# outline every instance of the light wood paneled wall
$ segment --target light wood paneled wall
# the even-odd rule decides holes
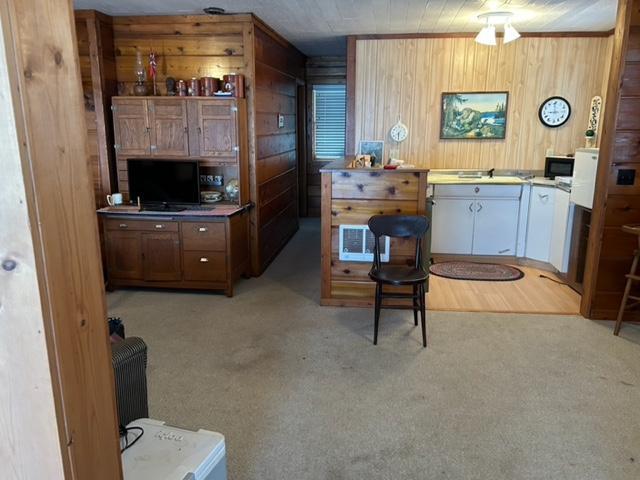
[[[386,157],[390,154],[391,141],[387,133],[400,117],[410,130],[409,138],[399,147],[399,157],[418,166],[428,168],[500,168],[543,169],[546,149],[551,148],[557,153],[567,153],[583,145],[591,98],[596,95],[605,96],[613,40],[609,37],[536,37],[522,38],[510,44],[491,47],[479,45],[471,38],[437,38],[357,39],[356,45],[355,118],[355,149],[361,140],[385,140]],[[452,92],[486,91],[509,91],[509,98],[506,140],[439,140],[441,93]],[[538,119],[538,109],[542,101],[553,95],[563,96],[570,101],[573,111],[568,124],[556,129],[545,128]]]

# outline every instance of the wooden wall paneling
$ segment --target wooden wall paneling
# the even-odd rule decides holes
[[[0,450],[0,461],[8,478],[24,479],[37,478],[63,479],[69,466],[62,454],[63,422],[58,423],[57,418],[61,403],[54,395],[54,384],[57,378],[56,369],[50,367],[49,349],[44,334],[46,320],[41,303],[36,252],[38,228],[32,228],[33,197],[27,168],[23,168],[24,149],[21,145],[24,132],[20,131],[20,111],[15,109],[13,101],[19,105],[15,90],[17,70],[12,49],[12,26],[9,20],[8,3],[4,2],[0,7],[0,137],[3,151],[0,162],[4,187],[0,191],[0,223],[5,227],[0,230],[0,264],[10,260],[18,261],[16,268],[11,271],[5,267],[0,270],[0,318],[4,331],[0,338],[0,432],[4,446]],[[33,460],[37,451],[37,461]]]
[[[314,127],[313,110],[313,86],[325,84],[346,84],[346,57],[315,57],[307,59],[306,65],[306,121],[306,172],[301,183],[306,187],[306,194],[302,193],[300,197],[304,196],[306,209],[305,215],[315,217],[320,216],[321,195],[320,190],[321,177],[319,169],[331,162],[327,161],[315,160],[313,152],[314,139],[313,132]]]
[[[322,210],[321,215],[321,304],[324,305],[327,300],[331,298],[332,245],[336,244],[332,237],[332,172],[323,172],[321,175],[321,193],[322,201],[321,206]]]
[[[75,11],[75,22],[81,70],[90,152],[89,157],[93,172],[96,207],[106,206],[106,195],[112,193],[116,187],[116,174],[113,150],[113,136],[111,116],[111,97],[117,93],[114,52],[113,47],[113,32],[111,18],[93,10]]]
[[[605,111],[602,120],[603,126],[600,153],[585,270],[584,289],[581,304],[581,314],[590,318],[615,318],[622,295],[624,275],[630,267],[633,249],[627,244],[605,240],[614,236],[626,236],[619,230],[623,223],[639,223],[640,217],[638,189],[634,187],[617,187],[612,179],[618,160],[617,153],[622,152],[621,163],[634,159],[626,155],[629,140],[640,134],[640,127],[634,119],[640,111],[636,98],[626,96],[634,91],[633,85],[625,92],[623,80],[629,67],[636,67],[626,58],[634,58],[636,45],[640,44],[640,32],[632,22],[633,13],[638,11],[640,2],[632,0],[620,0],[618,7],[617,20],[613,43]],[[628,168],[633,168],[634,163],[630,163]]]
[[[307,106],[306,93],[307,89],[305,84],[299,84],[297,87],[297,112],[296,116],[297,130],[297,149],[296,147],[298,170],[298,205],[299,216],[308,217],[308,188],[307,181],[308,159],[306,155],[307,151],[306,137],[307,125],[307,117],[306,112]]]
[[[158,67],[157,85],[161,94],[166,95],[165,79],[169,76],[178,79],[188,80],[193,77],[212,76],[220,78],[225,74],[235,72],[247,75],[246,48],[244,37],[245,24],[251,17],[247,15],[230,15],[219,18],[204,15],[196,16],[113,17],[115,56],[118,80],[127,94],[132,94],[131,90],[135,81],[134,68],[137,50],[141,52],[146,66],[149,52],[153,50],[157,53]]]
[[[1,205],[21,213],[22,221],[26,220],[24,209],[28,210],[30,230],[25,236],[32,239],[31,254],[16,258],[16,270],[3,271],[2,280],[37,279],[38,283],[20,294],[21,302],[40,306],[43,328],[32,331],[46,341],[52,382],[65,478],[122,479],[111,353],[106,320],[106,310],[93,191],[87,155],[88,149],[77,44],[70,1],[62,0],[23,0],[1,4],[0,15],[5,40],[11,39],[7,54],[11,61],[10,90],[14,96],[13,122],[21,139],[21,172],[25,179],[15,178],[17,184],[26,186],[24,194],[13,198],[15,205]],[[36,418],[42,419],[40,410],[51,412],[46,402],[28,412],[30,418],[22,420],[13,416],[22,410],[17,407],[3,427],[13,424],[31,434],[28,444],[16,445],[11,457],[29,454],[32,467],[24,470],[20,478],[61,478],[58,461],[50,457],[55,453],[40,441],[50,438],[52,418],[42,423],[34,433],[27,429]],[[8,332],[6,336],[24,348],[25,353],[32,349],[31,339]],[[38,396],[37,385],[18,400],[27,406],[32,395]],[[12,458],[3,464],[7,472],[15,473]],[[9,232],[19,235],[18,225],[10,224]],[[25,372],[26,381],[34,380],[30,375],[39,372]],[[12,305],[3,303],[3,313]],[[41,469],[42,475],[27,474]],[[14,322],[2,322],[11,329]],[[34,16],[34,11],[48,13]],[[15,156],[9,164],[16,166]],[[4,260],[8,252],[0,252]],[[29,257],[35,260],[29,267]]]
[[[385,140],[385,156],[389,156],[394,146],[387,133],[400,115],[411,131],[408,139],[399,146],[399,156],[411,163],[423,168],[464,168],[543,169],[546,150],[551,147],[556,153],[566,153],[584,145],[584,132],[591,99],[594,95],[604,96],[603,81],[606,77],[611,41],[608,36],[525,37],[515,42],[490,48],[478,44],[468,37],[434,38],[409,38],[350,41],[355,54],[347,58],[347,71],[356,73],[346,84],[354,91],[355,97],[349,99],[348,111],[354,111],[353,125],[349,124],[347,134],[353,127],[353,137],[348,144],[357,150],[360,140]],[[509,91],[509,98],[506,140],[462,141],[439,139],[441,94],[447,91]],[[548,129],[539,122],[537,114],[540,103],[551,95],[563,95],[570,100],[574,112],[567,125],[559,129]],[[349,69],[350,61],[356,66]]]
[[[249,218],[249,229],[248,227],[249,238],[250,271],[252,275],[256,276],[261,274],[259,252],[259,241],[258,234],[259,230],[258,221],[258,213],[255,204],[258,197],[258,183],[257,152],[255,98],[255,68],[256,64],[255,59],[255,33],[254,22],[243,24],[243,40],[245,52],[245,88],[248,106],[247,112],[248,144],[248,149],[249,153],[248,160],[250,199],[253,205]]]
[[[272,33],[257,20],[254,24],[255,86],[255,142],[256,210],[254,223],[257,252],[255,260],[258,271],[262,272],[298,228],[298,178],[297,157],[298,153],[297,122],[297,92],[299,80],[304,78],[304,57],[290,45]],[[284,127],[278,128],[278,114],[284,115]]]

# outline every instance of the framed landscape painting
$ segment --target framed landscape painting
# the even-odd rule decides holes
[[[508,104],[508,92],[484,92],[454,93],[444,92],[442,96],[441,125],[440,139],[505,139]]]

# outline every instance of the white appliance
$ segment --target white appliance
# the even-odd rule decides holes
[[[554,215],[556,190],[553,186],[547,186],[533,185],[530,198],[527,229],[525,257],[544,262],[549,262]]]
[[[130,423],[127,427],[141,427],[144,431],[142,437],[133,445],[122,453],[124,480],[227,480],[225,440],[222,434],[204,430],[192,431],[166,425],[165,422],[149,419],[139,419]],[[130,444],[139,433],[136,429],[128,434]]]
[[[579,205],[588,209],[592,209],[594,192],[599,153],[598,149],[585,149],[576,149],[570,200],[574,204]]]
[[[560,273],[566,273],[568,269],[572,231],[573,222],[574,206],[570,201],[570,193],[560,189],[556,189],[550,245],[549,261]]]

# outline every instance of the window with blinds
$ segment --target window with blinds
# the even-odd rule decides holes
[[[320,160],[343,158],[345,153],[346,109],[346,85],[313,85],[313,103],[314,123],[313,136],[314,158]]]

